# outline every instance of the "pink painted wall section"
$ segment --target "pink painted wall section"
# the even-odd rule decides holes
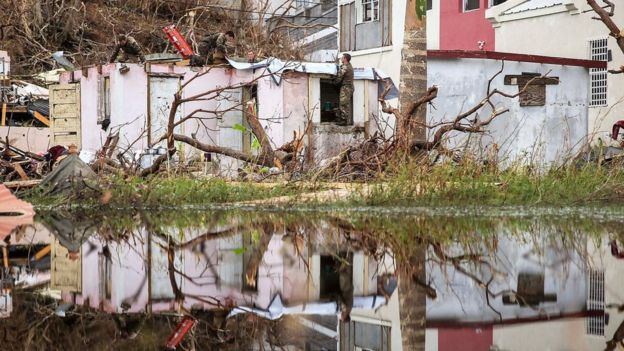
[[[491,326],[490,327],[478,328],[442,328],[438,330],[438,351],[455,351],[459,350],[482,351],[489,351],[493,341],[493,330]]]
[[[8,136],[11,145],[23,150],[35,153],[44,152],[48,151],[50,140],[50,128],[20,127],[12,126],[10,127],[0,127],[0,139],[4,140]]]
[[[302,133],[305,131],[306,119],[308,112],[309,81],[307,75],[303,73],[289,73],[287,77],[283,80],[284,89],[283,90],[283,101],[289,103],[284,105],[283,118],[283,137],[282,144],[293,139],[293,132],[298,131]]]
[[[440,2],[440,50],[479,50],[478,41],[485,41],[484,50],[491,51],[495,51],[495,37],[494,30],[491,24],[485,17],[485,12],[489,4],[489,0],[480,0],[480,9],[464,12],[463,9],[463,0],[444,0]]]

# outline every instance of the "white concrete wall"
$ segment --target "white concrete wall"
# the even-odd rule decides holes
[[[49,149],[51,129],[50,128],[22,127],[10,126],[12,127],[0,127],[0,139],[4,140],[7,136],[11,145],[22,150],[32,152],[34,153],[45,152]]]
[[[439,49],[440,45],[440,0],[432,0],[432,9],[427,11],[427,19],[426,23],[427,37],[427,50],[435,50]]]
[[[504,72],[493,81],[491,88],[514,94],[518,92],[518,86],[504,86],[504,76],[531,72],[545,74],[560,78],[560,85],[546,85],[546,106],[521,107],[517,98],[511,99],[498,97],[492,99],[498,109],[509,108],[509,112],[498,117],[487,128],[487,132],[483,136],[473,135],[469,145],[484,156],[495,142],[500,149],[498,157],[504,165],[516,161],[546,164],[557,161],[576,153],[585,142],[588,121],[587,114],[588,74],[585,68],[530,63],[506,62]],[[488,81],[501,67],[501,61],[473,59],[430,59],[428,74],[429,85],[438,85],[439,91],[434,108],[428,108],[428,122],[435,123],[442,120],[447,121],[477,104],[485,97]],[[449,145],[457,147],[466,144],[466,134],[453,131],[449,137]],[[484,119],[490,114],[489,108],[484,108],[479,115]]]
[[[561,350],[572,351],[601,350],[601,349],[592,348],[585,337],[585,322],[584,318],[569,319],[504,326],[495,326],[493,330],[493,345],[502,350],[509,351],[557,351]]]
[[[506,7],[516,4],[519,0],[515,0],[487,11],[487,15],[495,24],[495,30],[497,51],[583,59],[589,59],[589,40],[608,37],[609,31],[603,23],[592,19],[595,14],[590,9],[585,0],[566,0],[567,7],[562,5],[549,9],[529,11],[512,16],[499,16],[497,11],[503,11]],[[599,138],[608,142],[608,135],[614,122],[623,118],[624,110],[624,77],[620,75],[608,75],[608,107],[589,107],[589,121],[588,130],[594,142]],[[617,45],[615,38],[609,37],[608,42],[613,55],[613,61],[608,63],[609,69],[616,69],[624,63],[624,55]],[[617,7],[613,19],[618,24],[624,23],[624,11]]]
[[[0,49],[0,77],[4,76],[8,76],[10,73],[10,58],[7,52],[5,51],[1,51]]]
[[[587,335],[587,339],[595,344],[600,345],[604,348],[606,341],[611,339],[617,329],[624,320],[624,312],[619,312],[617,306],[624,305],[624,293],[622,293],[622,286],[624,286],[624,260],[615,258],[611,253],[609,244],[610,238],[607,237],[588,239],[588,254],[591,264],[591,269],[604,271],[604,300],[606,307],[605,312],[609,314],[609,321],[605,328],[605,333],[604,337]],[[622,241],[618,240],[618,249],[622,251]]]

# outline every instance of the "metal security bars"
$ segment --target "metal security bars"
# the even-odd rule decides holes
[[[590,311],[604,311],[605,305],[604,275],[604,271],[600,270],[590,270],[588,272],[588,292],[587,309]],[[586,318],[586,335],[604,336],[605,324],[605,318],[604,313],[597,315],[593,315]]]
[[[607,68],[590,68],[590,97],[589,106],[593,107],[600,106],[607,106]],[[602,39],[592,40],[589,41],[590,49],[590,59],[596,61],[608,61],[608,42],[606,37]]]

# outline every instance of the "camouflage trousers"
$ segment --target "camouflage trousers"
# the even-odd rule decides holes
[[[353,115],[352,111],[353,111],[352,105],[353,95],[353,87],[349,86],[341,86],[340,90],[339,101],[339,114],[338,118],[340,122],[349,125],[353,125]]]

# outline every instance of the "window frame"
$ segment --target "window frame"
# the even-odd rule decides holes
[[[599,270],[589,269],[587,273],[587,310],[605,310],[605,274],[604,270]],[[600,315],[589,316],[585,318],[585,331],[587,336],[604,337],[605,335],[605,331],[606,327],[605,322],[605,313]]]
[[[462,0],[462,12],[465,13],[480,10],[482,0],[477,0],[478,7],[471,9],[467,9],[468,2],[471,0]]]
[[[359,4],[360,14],[358,23],[362,23],[379,22],[380,20],[380,0],[359,0]],[[366,10],[365,8],[367,4],[371,6],[370,12],[371,10],[371,15],[370,19],[366,19]],[[376,13],[375,11],[376,8]]]
[[[588,107],[601,107],[608,106],[608,72],[606,68],[589,68],[589,98]],[[588,40],[589,50],[589,59],[595,61],[608,61],[609,52],[608,43],[608,37],[599,38]]]

